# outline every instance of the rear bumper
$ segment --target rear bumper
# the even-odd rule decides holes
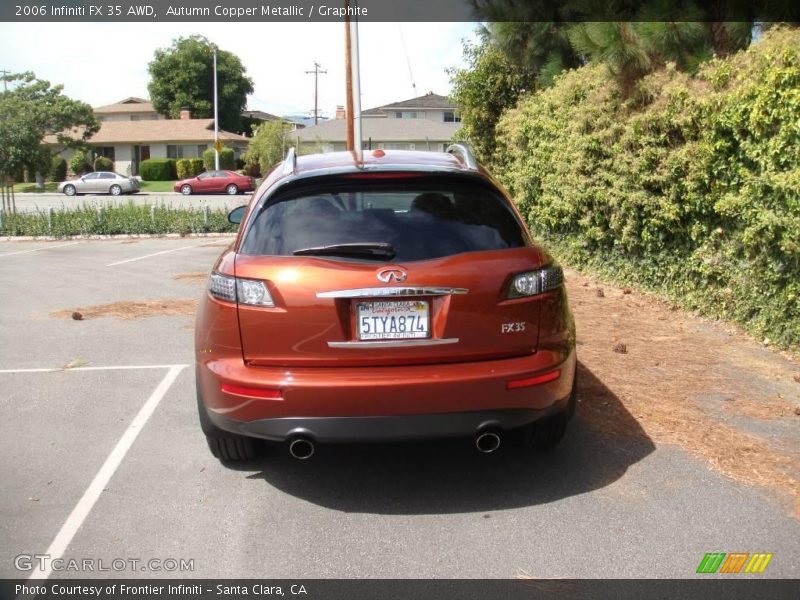
[[[389,416],[347,417],[293,417],[266,419],[247,422],[232,420],[217,414],[209,413],[210,420],[219,428],[237,434],[274,441],[282,441],[296,437],[307,437],[321,443],[338,442],[354,442],[395,441],[470,436],[482,430],[509,430],[523,426],[545,417],[568,409],[568,397],[545,410],[517,409],[455,413]]]
[[[211,422],[221,429],[239,434],[279,441],[295,435],[307,435],[321,441],[391,440],[469,435],[482,428],[512,429],[569,408],[569,400],[575,376],[576,357],[573,349],[567,354],[543,351],[526,357],[481,362],[414,366],[356,368],[306,368],[248,367],[239,359],[220,359],[197,363],[197,382],[199,396]],[[280,398],[255,398],[222,392],[222,384],[280,390]],[[527,378],[560,369],[560,378],[545,383],[516,389],[506,388],[509,381]]]

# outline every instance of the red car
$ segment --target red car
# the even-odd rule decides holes
[[[200,424],[213,454],[223,460],[242,460],[255,456],[258,439],[285,442],[295,458],[309,458],[319,443],[473,436],[479,451],[495,452],[506,435],[540,448],[558,443],[575,409],[576,379],[575,329],[563,284],[562,270],[530,236],[513,203],[463,145],[453,145],[447,153],[368,150],[360,161],[351,152],[295,157],[294,151],[266,178],[248,206],[231,211],[230,220],[240,224],[237,239],[216,261],[196,318],[196,377]]]
[[[235,195],[241,192],[253,191],[255,184],[253,177],[242,175],[235,172],[226,170],[216,170],[202,173],[196,177],[185,179],[178,181],[174,184],[174,191],[179,192],[185,195],[190,195],[194,193],[226,193],[230,195]]]

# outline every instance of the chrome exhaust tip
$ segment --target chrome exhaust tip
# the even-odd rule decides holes
[[[314,442],[306,438],[294,438],[289,445],[289,452],[292,457],[299,460],[305,460],[311,458],[315,452],[315,446]]]
[[[489,431],[483,431],[485,432],[480,432],[476,435],[475,442],[476,448],[482,453],[489,454],[498,450],[501,443],[501,438],[497,433]]]

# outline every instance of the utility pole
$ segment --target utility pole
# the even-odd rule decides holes
[[[351,151],[355,150],[354,137],[353,101],[351,54],[352,50],[350,20],[349,14],[346,13],[345,22],[345,65],[346,87],[346,108],[345,112],[346,126],[346,150]],[[349,9],[349,2],[345,0],[345,10]]]
[[[214,138],[215,160],[215,170],[219,171],[219,153],[220,145],[218,137],[218,100],[217,77],[217,51],[216,46],[213,46],[213,74],[214,108]]]
[[[326,74],[327,71],[321,69],[321,65],[315,61],[314,64],[314,71],[305,71],[306,74],[315,74],[314,97],[315,95],[314,104],[314,125],[318,124],[318,78],[319,74]]]
[[[4,69],[2,70],[0,70],[3,76],[4,91],[7,91],[7,81],[5,78],[6,75],[11,74],[9,73],[11,72]]]

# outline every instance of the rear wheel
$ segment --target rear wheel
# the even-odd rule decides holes
[[[233,462],[251,460],[257,456],[257,441],[252,438],[242,436],[225,431],[214,425],[209,418],[198,391],[197,396],[198,411],[201,428],[206,438],[211,453],[219,460]]]
[[[186,184],[182,185],[184,186],[181,186],[180,190],[183,195],[191,195],[192,193],[192,189],[190,185]]]
[[[562,439],[566,432],[567,425],[574,415],[576,403],[577,387],[577,371],[569,399],[567,409],[560,413],[533,423],[528,426],[521,432],[523,445],[529,448],[538,449],[546,449],[555,447]]]
[[[115,184],[110,187],[109,192],[112,195],[117,196],[121,194],[122,192],[122,188],[118,185]]]
[[[226,193],[230,195],[234,195],[238,194],[238,188],[236,184],[229,184],[226,188]]]

